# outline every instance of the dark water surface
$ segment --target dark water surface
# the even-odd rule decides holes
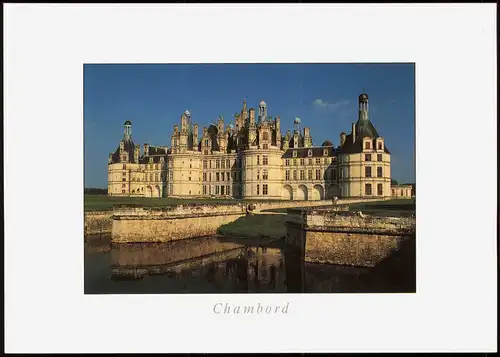
[[[189,293],[410,293],[415,292],[415,253],[414,240],[409,240],[399,251],[373,268],[363,268],[306,263],[299,251],[281,243],[267,244],[242,239],[215,237],[207,237],[164,243],[142,244],[110,244],[109,237],[89,239],[85,243],[84,289],[86,294],[138,294]]]

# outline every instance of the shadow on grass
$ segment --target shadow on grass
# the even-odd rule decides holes
[[[286,229],[285,225],[286,219],[286,215],[267,215],[252,214],[242,217],[231,223],[221,226],[216,233],[226,236],[250,237],[257,238],[278,239],[286,235]]]

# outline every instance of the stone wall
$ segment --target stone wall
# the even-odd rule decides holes
[[[232,202],[228,204],[216,204],[208,203],[176,205],[154,208],[144,208],[137,205],[128,205],[116,206],[115,211],[89,212],[85,212],[85,236],[90,235],[112,234],[113,213],[118,211],[120,216],[145,216],[168,217],[175,216],[194,217],[200,214],[218,214],[225,213],[244,212],[245,208],[248,203],[240,202]],[[271,209],[302,207],[331,206],[331,200],[323,200],[319,201],[286,201],[264,202],[253,203],[256,207],[255,212]],[[339,199],[338,204],[354,203],[358,202],[367,201],[366,199]]]
[[[290,210],[286,223],[287,231],[286,242],[299,248],[303,251],[305,261],[309,262],[368,267],[372,267],[397,250],[404,239],[415,233],[415,218],[374,217],[363,217],[351,212],[345,212],[322,209],[306,209],[302,210]]]
[[[112,212],[108,211],[102,212],[85,212],[84,225],[84,236],[110,234],[112,230]]]

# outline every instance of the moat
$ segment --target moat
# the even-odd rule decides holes
[[[406,240],[399,250],[372,268],[310,263],[305,261],[301,252],[281,241],[264,241],[256,239],[228,238],[218,236],[195,238],[176,242],[155,243],[112,244],[108,236],[89,238],[85,243],[84,293],[89,294],[169,294],[192,293],[414,293],[416,289],[415,252],[415,242],[413,238]]]

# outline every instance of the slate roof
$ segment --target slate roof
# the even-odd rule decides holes
[[[359,153],[363,151],[362,142],[362,137],[368,137],[372,138],[372,147],[375,147],[375,139],[380,136],[373,125],[370,120],[364,120],[358,119],[355,125],[356,137],[356,141],[354,144],[352,141],[352,133],[346,135],[346,140],[343,146],[338,148],[337,151],[340,153]],[[390,152],[384,143],[384,152],[390,155]]]
[[[134,155],[134,150],[135,146],[131,138],[127,139],[125,137],[122,141],[124,144],[124,151],[128,153],[129,157],[129,161],[130,163],[133,159]],[[113,153],[112,158],[112,163],[120,162],[120,146],[119,144],[115,152]]]
[[[291,158],[309,158],[308,154],[309,150],[312,150],[312,158],[320,157],[324,157],[323,152],[324,148],[328,150],[328,157],[331,157],[336,156],[336,151],[334,147],[332,146],[328,147],[324,146],[326,147],[316,147],[306,148],[308,147],[295,148],[287,149],[283,155],[282,158],[286,159]],[[292,156],[294,151],[297,151],[297,155],[296,157]]]

